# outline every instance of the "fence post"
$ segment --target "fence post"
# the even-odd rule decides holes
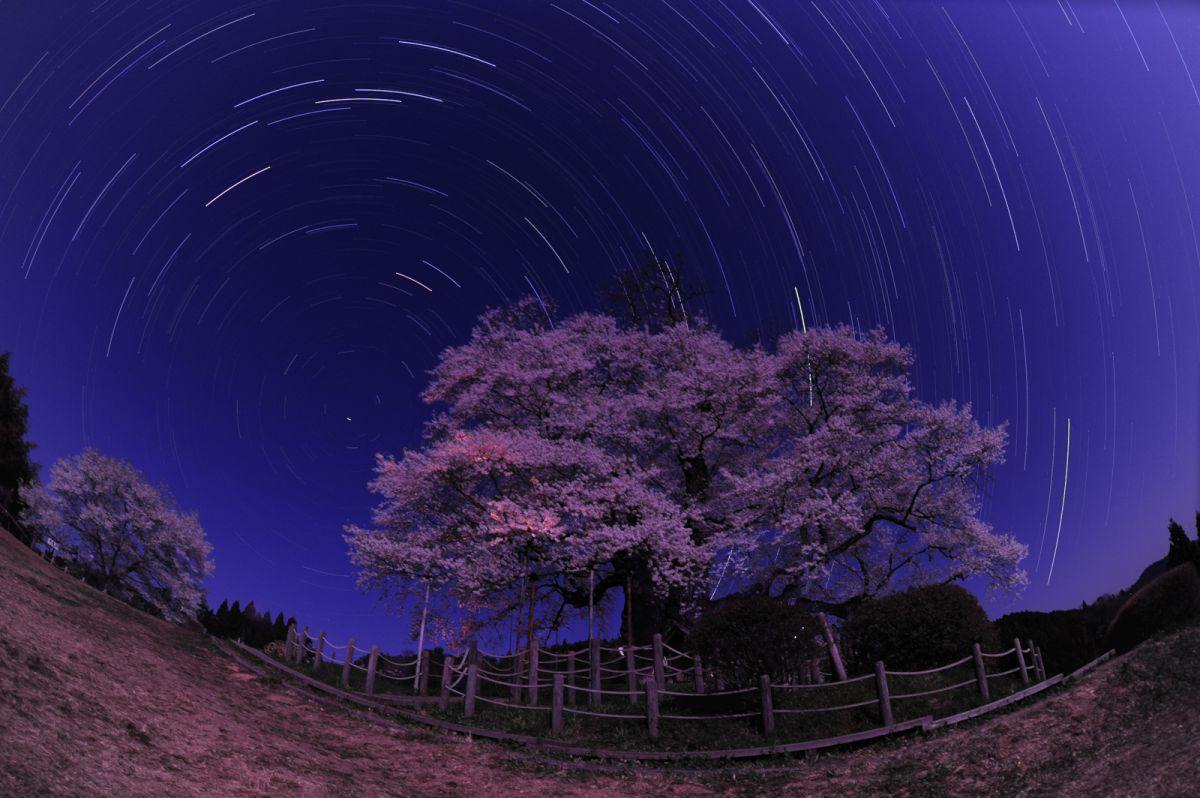
[[[654,669],[653,671],[655,682],[660,688],[664,687],[666,683],[664,669],[664,655],[662,635],[657,633],[653,637],[653,651]]]
[[[1047,678],[1047,674],[1041,649],[1035,646],[1034,649],[1034,653],[1038,666],[1041,681],[1045,681]]]
[[[427,649],[421,652],[421,672],[419,682],[419,695],[424,696],[428,695],[429,679],[429,672],[431,665],[431,651]]]
[[[1019,670],[1023,685],[1030,686],[1030,679],[1023,651],[1021,642],[1019,638],[1014,638],[1013,642],[1014,644]]]
[[[443,664],[440,687],[439,704],[439,709],[443,712],[448,711],[452,673],[452,656],[448,652],[443,654]]]
[[[600,644],[598,639],[593,638],[589,642],[589,690],[589,705],[598,706],[601,702],[602,697],[601,693],[600,650]]]
[[[341,684],[344,689],[348,689],[350,676],[351,662],[352,662],[355,648],[355,641],[352,637],[348,642],[344,657],[341,680]]]
[[[832,664],[834,674],[838,681],[847,681],[847,675],[841,655],[839,646],[836,639],[833,634],[831,625],[828,620],[827,616],[823,613],[819,613],[818,616],[822,626],[823,633]]]
[[[523,652],[518,650],[513,654],[510,696],[511,703],[516,704],[520,702],[522,690],[521,685],[524,675],[522,666],[524,658]]]
[[[990,699],[985,663],[982,655],[980,643],[975,642],[973,645],[972,651],[978,688],[983,702],[987,703]]]
[[[765,674],[760,676],[760,689],[762,709],[762,723],[764,736],[770,739],[774,738],[775,732],[775,719],[773,705],[773,696],[770,676]]]
[[[892,711],[891,702],[884,663],[878,660],[875,665],[876,684],[879,704],[882,718],[882,725],[886,727],[894,725],[894,720]]]
[[[474,716],[478,674],[478,666],[473,660],[468,665],[466,690],[464,700],[464,717],[470,718]]]
[[[534,706],[538,704],[539,670],[539,654],[540,648],[536,639],[531,642],[530,651],[529,676],[528,687],[528,701],[529,705]]]
[[[574,649],[568,653],[566,678],[566,684],[571,688],[576,687],[577,657],[577,653]],[[566,696],[566,701],[570,706],[574,706],[576,701],[576,690],[570,689]]]
[[[1034,670],[1034,677],[1036,681],[1042,681],[1044,678],[1041,671],[1041,666],[1038,660],[1037,651],[1032,639],[1031,637],[1027,642],[1030,653],[1031,663]]]
[[[285,647],[284,660],[289,663],[294,661],[295,657],[296,632],[295,623],[288,625]]]
[[[627,683],[630,702],[635,705],[638,704],[636,663],[634,647],[630,645],[625,648],[627,675]]]
[[[480,658],[477,641],[473,638],[469,644],[469,649],[468,656],[466,660],[466,664],[479,664]]]
[[[303,664],[304,657],[306,652],[307,644],[310,637],[307,625],[303,627],[302,633],[299,639],[299,646],[297,652],[296,664],[299,665]]]
[[[659,735],[659,716],[658,689],[654,679],[647,679],[645,683],[645,689],[646,713],[648,733],[651,740],[657,739]]]
[[[379,654],[379,647],[377,644],[372,646],[369,657],[365,688],[366,694],[373,695]]]
[[[324,646],[326,638],[326,632],[322,631],[319,636],[314,656],[313,669],[315,671],[319,671],[322,664],[323,664],[324,652]]]
[[[562,733],[563,717],[563,707],[564,677],[562,673],[557,672],[553,674],[552,699],[551,726],[551,736],[558,736]]]

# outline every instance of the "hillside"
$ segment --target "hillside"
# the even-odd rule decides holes
[[[686,774],[576,771],[574,763],[560,763],[498,746],[372,722],[372,716],[315,702],[275,680],[260,678],[232,662],[199,632],[171,626],[132,610],[67,577],[0,532],[0,795],[90,796],[94,795],[353,796],[558,795],[880,795],[1100,795],[1167,796],[1190,794],[1200,777],[1200,628],[1150,643],[1092,672],[1071,687],[1010,713],[932,735],[805,760],[789,759],[773,772],[763,763]]]

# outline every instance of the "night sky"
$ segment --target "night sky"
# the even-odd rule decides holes
[[[0,0],[0,350],[12,350],[14,378],[29,389],[32,439],[43,467],[88,445],[130,460],[199,515],[215,551],[210,597],[248,599],[344,637],[404,646],[408,631],[355,589],[341,527],[369,521],[373,454],[416,445],[429,411],[417,398],[440,349],[464,341],[481,310],[533,292],[569,313],[594,307],[615,273],[652,251],[678,264],[709,291],[692,305],[734,339],[807,324],[881,325],[914,350],[920,396],[971,402],[982,423],[1008,423],[1011,445],[990,487],[984,518],[1030,545],[1030,587],[1019,597],[985,598],[989,612],[1066,607],[1125,586],[1166,549],[1168,515],[1189,523],[1199,501],[1197,391],[1200,386],[1200,7],[1184,2],[890,2],[886,0],[545,0],[353,4]]]

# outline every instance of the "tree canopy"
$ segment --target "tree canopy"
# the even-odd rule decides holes
[[[426,426],[423,447],[395,457],[379,454],[372,490],[381,497],[370,528],[349,526],[347,538],[363,587],[393,590],[408,580],[425,581],[478,605],[483,596],[510,607],[528,586],[562,606],[587,607],[588,598],[628,585],[641,638],[714,589],[718,578],[843,614],[855,603],[907,582],[945,582],[981,575],[1002,588],[1022,585],[1025,547],[979,520],[979,479],[1004,456],[1005,431],[978,426],[967,407],[921,402],[909,382],[912,353],[876,331],[863,336],[844,326],[784,334],[771,349],[734,347],[704,321],[632,329],[605,315],[582,314],[551,324],[527,302],[484,314],[466,344],[444,350],[422,399],[440,410]]]
[[[150,486],[130,463],[87,449],[81,454],[59,460],[52,466],[49,486],[34,486],[22,492],[28,506],[24,518],[31,529],[55,541],[59,551],[68,553],[93,585],[124,601],[154,612],[174,622],[195,618],[203,596],[200,583],[211,571],[210,548],[196,515],[179,512],[167,490]]]

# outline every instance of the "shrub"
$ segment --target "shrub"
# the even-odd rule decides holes
[[[1156,578],[1133,594],[1122,607],[1110,626],[1107,634],[1108,644],[1120,653],[1126,652],[1158,632],[1168,630],[1200,617],[1200,574],[1193,563],[1183,563]]]
[[[1027,611],[1012,613],[1001,617],[994,623],[1002,647],[1010,647],[1013,637],[1019,637],[1023,644],[1031,638],[1041,651],[1045,667],[1048,675],[1069,673],[1095,658],[1099,653],[1098,635],[1090,628],[1086,611],[1080,609],[1047,612]]]
[[[890,668],[915,670],[940,666],[970,654],[972,643],[979,642],[988,650],[995,650],[998,644],[994,629],[975,596],[959,585],[930,585],[915,587],[880,599],[865,601],[852,613],[843,629],[847,659],[854,669],[861,672],[871,671],[874,661],[883,660]]]
[[[705,613],[692,631],[689,640],[695,651],[703,657],[706,669],[713,671],[731,685],[745,686],[756,685],[761,674],[769,675],[773,682],[798,682],[807,662],[821,653],[822,647],[817,641],[820,627],[816,619],[804,611],[771,598],[759,596],[728,600]]]

